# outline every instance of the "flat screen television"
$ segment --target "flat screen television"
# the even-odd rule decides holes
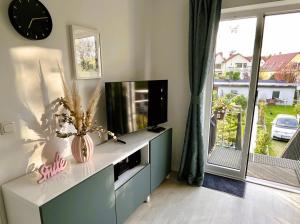
[[[108,129],[117,135],[121,135],[148,128],[155,127],[160,124],[167,122],[168,86],[168,80],[152,80],[150,81],[137,81],[115,82],[109,82],[105,83],[106,104],[107,112],[107,125]]]

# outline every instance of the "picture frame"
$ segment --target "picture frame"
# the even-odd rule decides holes
[[[95,29],[87,28],[82,26],[72,25],[70,26],[71,40],[73,61],[73,65],[76,79],[92,79],[101,78],[102,74],[102,68],[101,47],[100,36],[99,32]]]

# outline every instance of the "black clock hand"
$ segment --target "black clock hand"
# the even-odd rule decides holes
[[[28,29],[30,28],[33,22],[33,21],[37,20],[48,19],[48,17],[35,17],[37,18],[32,18],[29,24]]]

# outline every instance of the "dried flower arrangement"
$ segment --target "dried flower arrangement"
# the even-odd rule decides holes
[[[62,70],[59,65],[59,69],[61,77],[63,84],[64,97],[58,98],[58,103],[64,108],[66,112],[59,114],[55,114],[59,119],[59,124],[61,125],[67,123],[73,125],[77,132],[69,132],[65,133],[60,131],[56,131],[57,137],[62,138],[67,138],[71,136],[83,136],[89,133],[95,132],[97,133],[100,138],[102,134],[107,134],[113,138],[113,140],[118,140],[114,133],[105,129],[101,126],[98,126],[93,120],[96,112],[97,106],[99,100],[101,95],[100,86],[100,81],[97,85],[87,105],[86,111],[83,111],[81,103],[81,98],[76,84],[74,81],[71,90],[69,88],[63,76]]]

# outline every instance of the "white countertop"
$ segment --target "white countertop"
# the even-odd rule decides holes
[[[71,157],[67,158],[69,165],[65,170],[41,184],[37,184],[37,175],[31,174],[23,176],[5,184],[2,187],[4,191],[8,191],[19,197],[23,198],[34,205],[39,207],[71,188],[78,184],[89,177],[110,165],[115,164],[127,157],[144,146],[148,144],[148,142],[162,133],[155,133],[144,130],[122,136],[121,139],[127,142],[127,144],[117,143],[110,141],[95,147],[94,156],[86,163],[80,164],[75,162],[75,160]]]

